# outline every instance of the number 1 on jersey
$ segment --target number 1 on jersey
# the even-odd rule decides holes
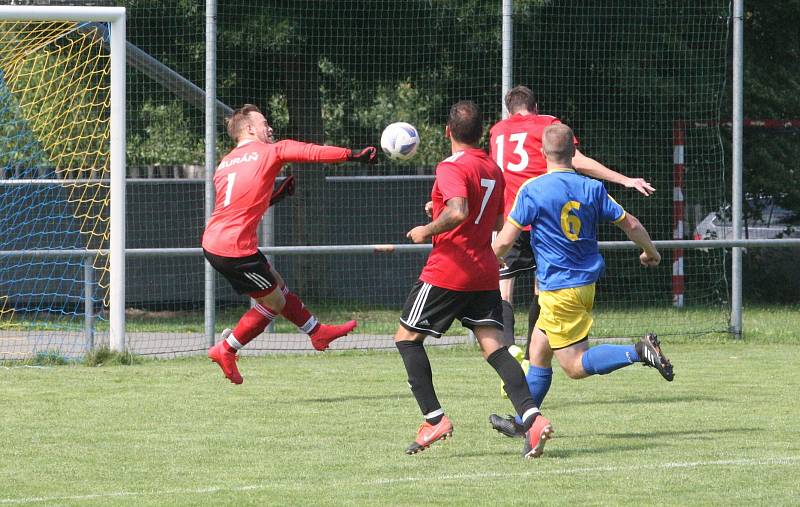
[[[482,201],[480,211],[476,218],[474,223],[477,224],[479,223],[489,199],[495,187],[496,181],[492,179],[481,178],[481,187],[486,189]]]
[[[230,206],[233,187],[236,177],[236,173],[232,172],[227,175],[227,183],[224,201],[223,206]]]

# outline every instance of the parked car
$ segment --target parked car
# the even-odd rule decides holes
[[[745,213],[743,239],[769,239],[783,237],[800,237],[800,217],[797,213],[779,206],[775,204],[772,198],[748,198],[744,205],[754,213]],[[731,223],[731,205],[727,205],[719,211],[712,212],[697,224],[693,238],[697,240],[711,240],[715,239],[724,240],[733,239],[733,229]]]

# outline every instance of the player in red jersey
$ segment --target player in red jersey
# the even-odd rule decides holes
[[[426,264],[405,303],[395,341],[407,371],[408,382],[425,419],[414,442],[406,449],[406,454],[414,454],[451,435],[453,430],[452,422],[446,417],[435,393],[430,363],[423,344],[426,336],[440,337],[456,318],[475,334],[486,360],[497,372],[505,384],[507,393],[523,422],[521,431],[533,431],[545,441],[553,431],[548,421],[541,416],[528,390],[521,367],[502,344],[502,312],[498,287],[498,264],[491,247],[492,233],[503,226],[503,179],[501,171],[478,145],[483,131],[480,112],[473,102],[464,101],[455,104],[451,109],[446,130],[451,142],[452,156],[438,164],[430,201],[424,206],[432,221],[426,225],[414,227],[406,236],[415,243],[422,243],[432,239],[433,247]]]
[[[537,101],[532,91],[524,86],[516,86],[507,92],[505,101],[509,116],[495,124],[490,130],[490,155],[503,172],[505,183],[505,216],[511,211],[519,188],[527,180],[544,174],[547,170],[546,163],[541,151],[542,145],[542,133],[547,126],[562,122],[554,116],[539,114]],[[515,277],[522,272],[536,268],[530,244],[530,227],[526,227],[505,258],[506,265],[500,269],[500,289],[503,302],[504,343],[509,346],[514,344],[514,317],[512,303]],[[620,184],[648,196],[655,190],[647,181],[641,178],[631,178],[612,170],[595,160],[584,155],[576,148],[572,166],[583,175]],[[528,347],[539,311],[536,287],[529,312],[529,325],[524,358],[529,359]],[[573,143],[577,146],[578,140],[573,138]]]
[[[372,163],[376,162],[377,151],[373,146],[357,151],[339,147],[314,145],[290,140],[274,141],[271,128],[266,119],[256,106],[248,104],[235,111],[227,123],[228,134],[238,145],[222,159],[215,173],[214,182],[216,193],[215,208],[206,226],[202,241],[204,254],[209,263],[228,280],[237,292],[248,295],[256,301],[255,306],[243,315],[232,332],[224,331],[222,340],[209,349],[208,356],[221,367],[225,375],[232,383],[241,384],[243,380],[236,365],[237,351],[261,333],[278,314],[282,315],[311,337],[312,346],[319,351],[326,350],[332,341],[347,334],[356,327],[356,320],[333,326],[319,323],[296,294],[290,291],[281,277],[257,248],[257,226],[270,203],[275,180],[283,165],[292,162],[324,162],[329,163],[349,161]]]

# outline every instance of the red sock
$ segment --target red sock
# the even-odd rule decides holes
[[[240,319],[232,333],[225,341],[226,349],[232,352],[240,349],[264,331],[266,327],[275,317],[275,313],[271,310],[259,304],[246,312]]]
[[[302,331],[307,334],[313,334],[319,328],[319,324],[317,320],[305,306],[298,296],[284,287],[283,289],[286,302],[281,314],[295,325]]]

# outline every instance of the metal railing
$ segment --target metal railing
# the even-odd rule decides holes
[[[84,330],[87,349],[93,348],[95,318],[93,288],[95,277],[95,269],[92,261],[95,257],[108,255],[109,251],[105,249],[87,249],[83,250],[0,250],[0,259],[11,258],[51,259],[56,258],[83,258],[84,276]],[[259,248],[266,255],[271,256],[280,255],[284,256],[353,254],[358,255],[391,254],[402,254],[426,252],[433,247],[429,244],[363,244],[353,245],[272,246]],[[661,251],[679,248],[698,249],[781,247],[800,248],[800,238],[783,238],[779,239],[702,240],[662,240],[653,242]],[[157,257],[203,257],[202,248],[148,248],[126,249],[125,254],[127,258]],[[598,243],[602,250],[626,250],[638,248],[632,241],[602,241]],[[741,309],[731,308],[732,315],[738,311],[741,316]]]

